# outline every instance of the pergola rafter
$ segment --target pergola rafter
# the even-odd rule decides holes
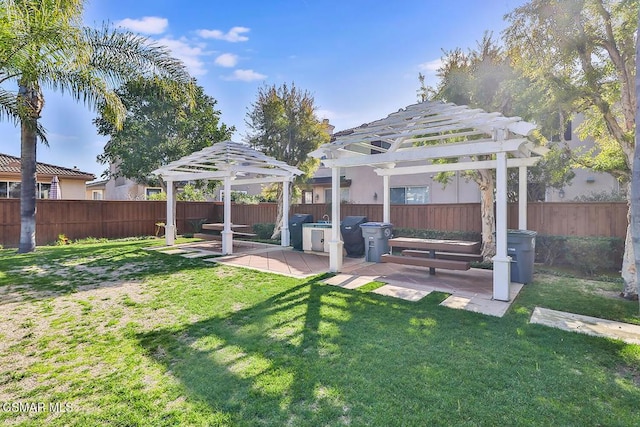
[[[496,255],[494,259],[494,298],[500,300],[510,300],[510,259],[507,255],[506,241],[507,231],[507,197],[506,184],[508,167],[518,167],[520,179],[519,219],[521,228],[526,228],[526,168],[538,162],[546,151],[534,146],[527,138],[536,127],[518,117],[506,117],[499,113],[488,113],[482,110],[440,102],[422,102],[407,107],[384,118],[338,134],[331,143],[325,144],[310,154],[332,169],[332,234],[330,245],[330,269],[334,272],[340,271],[342,264],[342,243],[340,239],[339,221],[340,215],[339,180],[341,168],[370,165],[383,180],[383,221],[390,222],[389,176],[433,172],[463,170],[496,169]],[[459,162],[443,164],[434,163],[434,159],[455,158]],[[481,155],[486,160],[472,160]]]
[[[288,214],[289,208],[289,184],[296,175],[301,175],[302,171],[283,162],[270,157],[246,144],[229,141],[224,141],[190,154],[157,169],[152,172],[162,178],[167,184],[167,206],[166,245],[173,245],[175,236],[175,214],[174,183],[178,181],[217,180],[224,182],[224,229],[222,233],[222,253],[231,255],[233,248],[233,233],[231,227],[231,201],[230,194],[232,186],[260,183],[282,183],[284,196],[283,221],[281,236],[281,246],[289,246]]]

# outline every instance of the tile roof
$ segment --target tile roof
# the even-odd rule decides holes
[[[79,178],[88,181],[96,179],[95,175],[91,173],[81,171],[76,168],[68,168],[37,162],[36,173],[39,175],[56,175],[60,177],[75,178]],[[13,173],[20,174],[20,158],[1,153],[0,154],[0,173]]]

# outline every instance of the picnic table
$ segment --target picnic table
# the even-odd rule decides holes
[[[402,237],[389,239],[388,243],[390,248],[402,248],[401,255],[385,254],[381,256],[381,262],[390,262],[402,264],[429,267],[429,274],[434,276],[436,268],[456,270],[469,270],[471,261],[481,260],[480,249],[480,242],[457,240],[433,239],[425,239]]]
[[[230,224],[234,236],[245,237],[256,237],[256,234],[247,232],[237,231],[235,230],[239,229],[250,228],[250,225],[238,224]],[[224,230],[224,223],[206,223],[201,225],[203,230],[208,230],[220,232]]]

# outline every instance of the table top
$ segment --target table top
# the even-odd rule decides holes
[[[457,240],[425,239],[402,237],[389,239],[389,246],[411,249],[426,250],[432,250],[462,253],[478,253],[480,249],[481,243],[477,242]]]
[[[211,230],[221,231],[224,230],[224,223],[205,223],[207,224],[202,224],[202,229]],[[250,227],[247,225],[239,224],[235,224],[231,223],[231,229],[246,228]]]

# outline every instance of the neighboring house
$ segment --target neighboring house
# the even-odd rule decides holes
[[[69,168],[37,162],[36,172],[37,188],[37,198],[49,198],[49,191],[51,186],[51,182],[54,176],[58,177],[62,199],[71,199],[78,200],[85,199],[85,185],[87,181],[91,181],[97,178],[93,174],[80,171],[77,167]],[[20,164],[20,158],[0,153],[0,198],[20,198],[21,175]]]
[[[90,182],[86,184],[86,200],[105,200],[106,186],[107,180],[102,180],[100,181],[96,181]]]
[[[479,203],[481,199],[478,184],[456,171],[446,186],[434,180],[434,174],[420,174],[390,177],[390,195],[392,204],[459,203]],[[383,179],[374,172],[374,168],[369,166],[345,168],[341,172],[341,200],[357,204],[382,204]],[[566,185],[562,190],[548,189],[544,192],[544,201],[571,201],[580,196],[588,196],[594,193],[620,193],[621,189],[617,180],[611,174],[595,172],[587,169],[574,169],[575,176],[570,185]],[[331,200],[331,169],[321,166],[310,181],[303,187],[300,204],[327,203]],[[583,118],[579,115],[569,126],[564,138],[570,138],[563,142],[573,149],[580,147],[590,148],[594,146],[593,140],[581,141],[574,131]],[[352,130],[346,130],[336,134],[349,134]]]

